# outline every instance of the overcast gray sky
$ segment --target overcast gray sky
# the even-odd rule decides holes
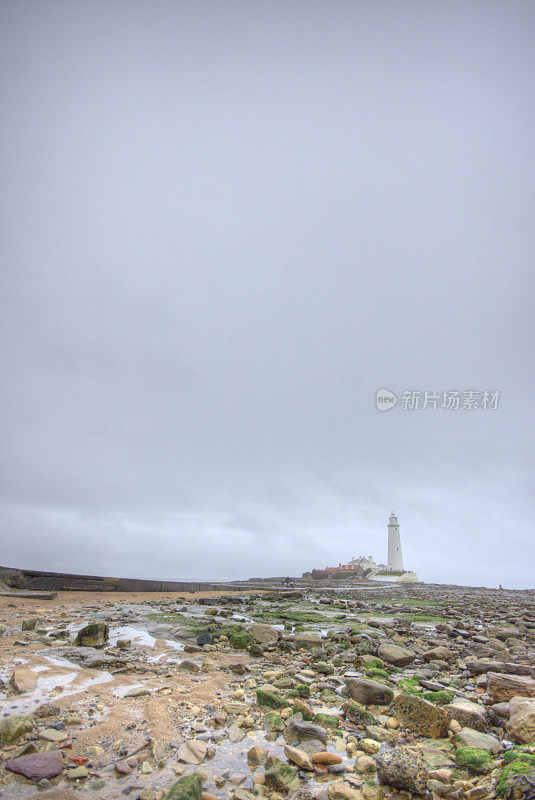
[[[400,521],[405,564],[426,581],[513,587],[533,586],[534,370],[534,278],[535,4],[526,2],[341,1],[227,2],[3,0],[2,17],[2,434],[2,564],[37,569],[173,579],[294,575],[363,554],[385,561],[387,516],[394,510]],[[403,391],[435,391],[501,392],[498,408],[402,408]],[[375,391],[383,386],[398,395],[397,407],[385,413],[376,410]]]

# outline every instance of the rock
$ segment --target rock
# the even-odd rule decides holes
[[[254,641],[258,644],[274,644],[280,639],[280,632],[268,624],[255,623],[247,629],[248,633],[253,637]]]
[[[311,759],[314,764],[319,764],[325,766],[333,765],[342,763],[342,757],[337,754],[332,753],[323,750],[313,754]]]
[[[214,638],[212,632],[205,632],[196,637],[196,641],[197,645],[201,646],[206,645],[212,645],[214,642]]]
[[[89,772],[86,766],[81,765],[67,771],[67,778],[73,780],[83,779],[89,777]]]
[[[369,679],[350,677],[346,677],[345,680],[350,697],[363,705],[387,705],[393,700],[393,690],[382,684]]]
[[[310,649],[317,648],[321,647],[323,643],[322,639],[318,635],[304,632],[302,633],[295,633],[293,637],[293,641],[298,647]]]
[[[263,764],[268,754],[267,750],[258,745],[254,745],[247,753],[247,760],[254,764]]]
[[[198,774],[193,774],[182,778],[169,790],[165,796],[165,800],[201,800],[202,788],[202,777]]]
[[[442,709],[415,695],[400,694],[394,701],[395,713],[400,723],[412,731],[429,738],[441,738],[447,736],[447,729],[450,719],[449,714]]]
[[[481,749],[469,747],[460,747],[456,750],[455,757],[455,763],[459,766],[467,769],[475,773],[482,774],[490,773],[494,766],[488,749]]]
[[[15,668],[11,676],[9,683],[11,687],[15,690],[15,692],[20,694],[34,691],[37,687],[37,677],[35,673],[28,669],[19,668]]]
[[[59,715],[61,710],[58,705],[51,703],[43,703],[42,705],[35,709],[33,713],[35,717],[42,718],[54,716]]]
[[[452,718],[456,720],[463,726],[469,727],[478,730],[482,730],[488,722],[486,711],[482,706],[463,698],[457,698],[451,703],[444,706],[444,710],[448,712]]]
[[[300,768],[313,771],[313,764],[307,753],[300,749],[286,744],[284,747],[284,753],[289,760],[296,764]]]
[[[47,779],[55,777],[61,773],[63,769],[63,761],[60,751],[56,750],[50,750],[52,751],[35,753],[17,758],[7,760],[5,764],[7,770],[22,775],[26,778],[35,782],[45,778]]]
[[[535,699],[531,699],[522,697],[513,697],[510,702],[509,707],[509,720],[506,725],[506,731],[515,741],[524,744],[535,744]]]
[[[186,741],[186,743],[180,747],[177,753],[177,760],[189,764],[197,765],[203,762],[206,755],[208,746],[206,742],[198,739],[193,739]]]
[[[427,790],[428,769],[422,758],[415,752],[405,747],[397,747],[390,750],[383,749],[376,755],[377,775],[380,782],[398,789],[404,789],[416,794],[424,795]]]
[[[284,708],[290,705],[288,701],[280,697],[273,692],[260,689],[256,691],[258,706],[276,709]]]
[[[193,673],[199,673],[201,670],[201,666],[195,662],[188,660],[184,660],[179,664],[179,668],[186,670]]]
[[[535,697],[535,680],[526,676],[520,676],[489,672],[487,675],[487,692],[494,702],[505,702],[511,700],[514,696]]]
[[[445,661],[450,661],[455,656],[448,648],[441,646],[437,646],[423,653],[424,661],[438,660]]]
[[[76,644],[81,646],[90,647],[96,647],[96,648],[105,646],[108,640],[108,636],[109,632],[107,624],[103,622],[94,622],[83,627],[78,633],[76,637]]]
[[[234,663],[228,665],[229,670],[234,674],[239,675],[243,675],[249,673],[250,671],[249,667],[245,664],[241,663]]]
[[[45,741],[56,743],[60,743],[64,741],[68,738],[68,734],[64,731],[53,728],[46,728],[46,729],[38,731],[37,737]]]
[[[133,698],[145,696],[150,696],[150,690],[145,687],[134,687],[128,691],[124,694],[124,698]]]
[[[377,721],[373,715],[369,713],[366,709],[351,700],[348,700],[343,704],[342,709],[343,713],[346,719],[357,725],[371,725],[376,724]]]
[[[375,759],[368,755],[361,755],[356,759],[355,764],[355,768],[357,772],[361,773],[376,772],[376,764]]]
[[[300,782],[297,772],[290,766],[279,761],[275,761],[265,772],[265,780],[268,787],[284,794],[291,793],[298,791],[300,787]]]
[[[487,750],[494,754],[500,752],[503,748],[501,744],[497,738],[491,735],[483,733],[467,727],[463,727],[459,733],[455,737],[454,741],[468,747]]]
[[[29,715],[23,714],[14,714],[0,719],[0,745],[9,744],[24,734],[32,731],[32,723]]]
[[[496,787],[496,794],[500,797],[504,797],[508,800],[532,800],[535,783],[535,769],[531,765],[516,761],[504,768],[499,778]]]
[[[408,648],[402,647],[390,641],[384,641],[379,646],[377,653],[383,660],[396,666],[403,666],[411,663],[414,659],[416,655],[414,651]]]
[[[34,630],[38,621],[37,618],[33,617],[32,618],[28,618],[23,620],[21,626],[21,630],[24,631],[29,631]]]
[[[359,789],[353,787],[341,780],[337,780],[330,783],[327,790],[328,798],[331,800],[362,800],[362,794]]]
[[[290,730],[296,733],[300,741],[304,739],[319,739],[324,745],[327,740],[327,735],[325,729],[322,727],[313,723],[303,722],[293,719],[291,719],[288,726]]]

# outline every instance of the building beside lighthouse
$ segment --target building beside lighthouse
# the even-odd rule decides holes
[[[416,572],[404,569],[400,532],[400,527],[396,515],[392,512],[388,521],[388,547],[387,564],[377,564],[371,556],[367,557],[363,556],[355,557],[345,565],[341,563],[337,566],[328,566],[323,569],[314,569],[310,572],[303,573],[303,578],[324,579],[350,577],[389,582],[418,582]]]

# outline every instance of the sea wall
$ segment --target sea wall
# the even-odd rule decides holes
[[[0,580],[12,589],[31,590],[73,591],[128,592],[170,592],[224,590],[231,587],[221,583],[181,581],[159,581],[129,578],[108,577],[39,571],[12,568],[0,566]],[[239,591],[238,587],[232,587],[233,591]]]

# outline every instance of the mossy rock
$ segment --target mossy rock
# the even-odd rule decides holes
[[[258,689],[256,693],[258,705],[262,707],[277,709],[283,708],[288,706],[291,704],[285,699],[280,697],[276,694],[267,690]]]
[[[264,722],[267,732],[276,731],[283,731],[285,727],[285,723],[279,715],[273,712],[268,712],[265,717]]]
[[[165,800],[201,800],[202,788],[202,778],[200,774],[193,774],[181,778],[178,782],[175,783],[165,796]]]
[[[373,658],[364,663],[364,667],[366,671],[373,669],[384,669],[384,662],[379,658]]]
[[[21,736],[32,731],[33,726],[29,715],[25,714],[15,714],[4,717],[0,721],[0,745],[4,745],[9,744]]]
[[[505,762],[508,764],[518,760],[526,764],[530,764],[535,768],[535,754],[530,753],[518,748],[513,749],[505,752],[503,756]]]
[[[500,797],[506,797],[515,800],[522,798],[528,795],[529,790],[535,788],[535,770],[532,765],[519,760],[518,759],[504,768],[498,780],[496,787],[496,794]]]
[[[454,697],[454,693],[446,690],[441,690],[437,691],[427,691],[423,693],[422,697],[426,700],[433,702],[438,705],[444,705],[452,702]]]
[[[319,713],[314,716],[314,722],[322,726],[327,726],[331,728],[338,728],[340,724],[340,719],[336,716],[323,713]]]
[[[237,649],[247,649],[255,643],[252,635],[244,631],[240,631],[240,632],[232,634],[229,637],[230,642],[233,647]]]
[[[390,673],[384,669],[375,667],[366,668],[366,676],[373,679],[375,678],[388,679],[390,675]]]
[[[397,687],[403,690],[407,694],[421,694],[422,688],[417,678],[404,678],[397,682]]]
[[[304,684],[299,684],[295,687],[299,694],[299,697],[303,698],[307,698],[310,697],[310,688],[308,685]]]
[[[265,782],[268,787],[284,794],[291,794],[299,790],[301,786],[297,771],[288,765],[277,760],[277,762],[271,765],[265,772]]]
[[[489,751],[481,748],[464,747],[460,747],[456,750],[455,757],[455,762],[457,766],[464,768],[479,774],[486,774],[491,771],[494,767]]]
[[[371,725],[378,724],[376,718],[363,707],[351,699],[347,699],[342,708],[345,718],[351,722],[358,725]]]
[[[248,647],[248,651],[251,656],[254,657],[262,657],[264,654],[263,648],[257,643],[254,643]]]
[[[310,710],[308,711],[304,709],[301,705],[293,704],[292,709],[294,713],[301,713],[305,721],[314,721],[315,716],[314,712]]]
[[[86,646],[98,648],[104,647],[108,640],[109,629],[107,624],[103,622],[94,622],[85,626],[78,632],[75,640],[77,645],[82,646]]]

